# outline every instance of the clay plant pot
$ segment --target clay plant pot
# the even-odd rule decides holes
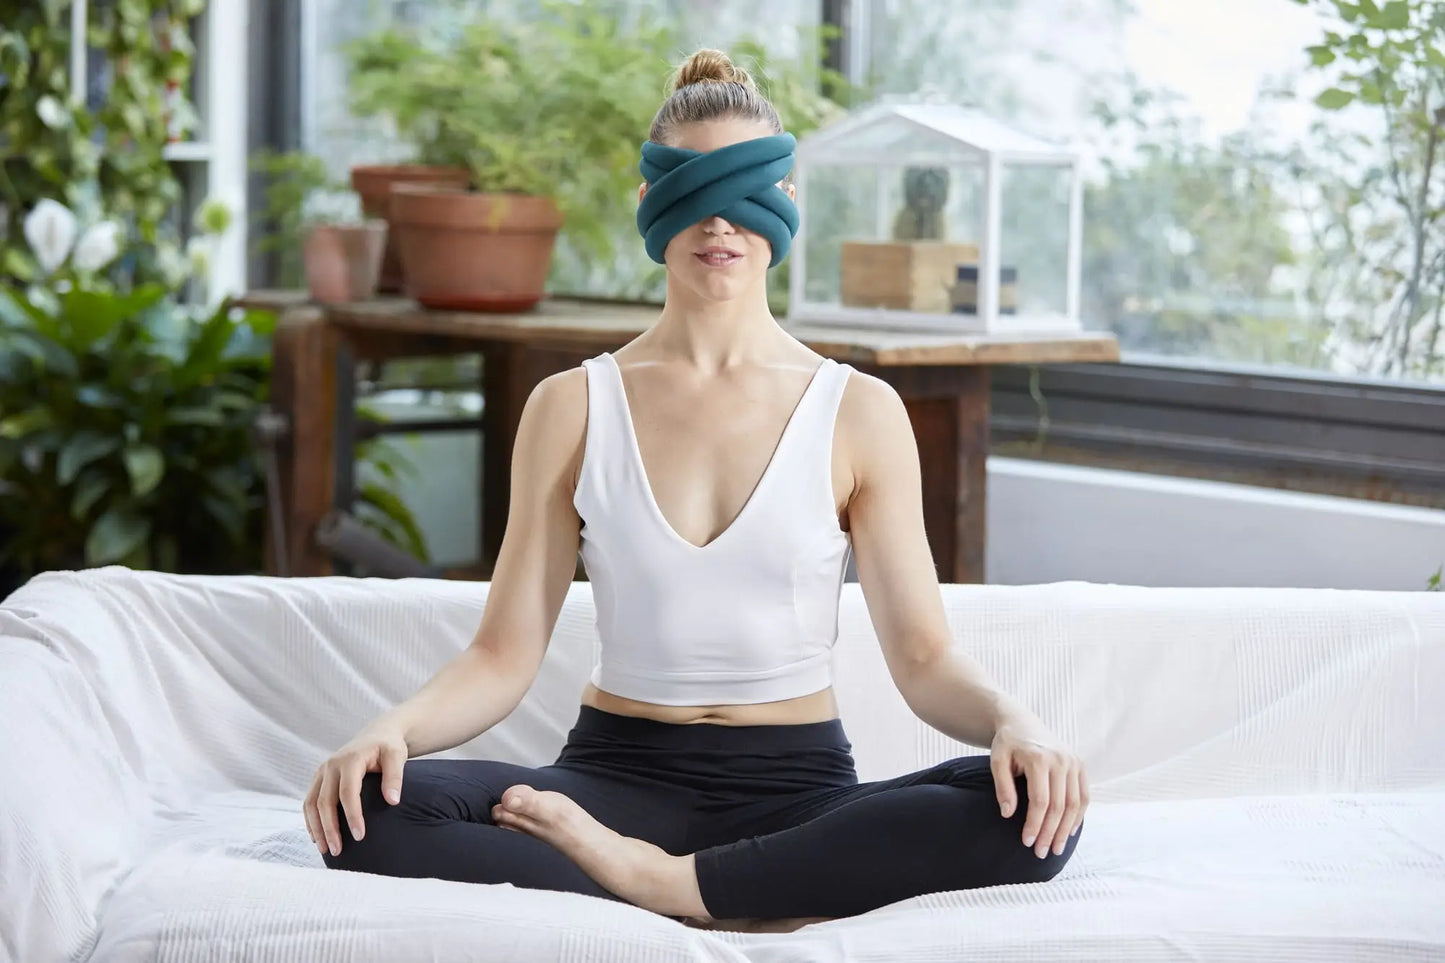
[[[481,193],[411,184],[394,185],[389,208],[403,262],[407,295],[430,308],[509,313],[530,309],[542,299],[556,239],[564,218],[551,198],[517,194]]]
[[[351,168],[351,185],[360,197],[364,214],[389,221],[389,206],[391,185],[403,182],[465,188],[469,181],[469,173],[466,168],[428,165],[362,165]],[[396,241],[397,233],[393,226],[387,240],[378,287],[381,292],[401,292],[404,287],[403,270]]]
[[[303,258],[308,287],[312,299],[318,303],[335,304],[368,299],[375,295],[388,231],[387,223],[378,219],[359,224],[317,225],[308,231],[303,244]]]

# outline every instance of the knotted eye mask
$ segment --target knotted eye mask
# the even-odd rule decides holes
[[[650,259],[662,264],[668,242],[679,232],[707,217],[717,216],[768,239],[772,249],[770,268],[785,259],[799,224],[797,207],[778,183],[793,166],[794,135],[785,133],[741,141],[706,153],[647,141],[642,144],[639,170],[649,185],[637,210],[637,224]]]

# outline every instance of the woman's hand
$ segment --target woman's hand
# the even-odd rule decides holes
[[[1088,789],[1082,761],[1060,744],[1041,726],[1010,722],[999,726],[991,745],[991,762],[1001,814],[1006,818],[1012,816],[1018,805],[1015,775],[1026,777],[1029,806],[1022,833],[1022,845],[1034,847],[1036,856],[1043,858],[1051,848],[1055,854],[1062,854],[1068,839],[1080,826],[1089,801]]]
[[[338,801],[343,808],[353,839],[362,840],[365,830],[360,799],[360,786],[365,772],[381,771],[383,797],[392,804],[399,803],[403,770],[409,751],[401,728],[393,725],[373,725],[366,728],[329,758],[318,769],[302,807],[309,834],[320,852],[338,855],[342,845],[337,814]]]

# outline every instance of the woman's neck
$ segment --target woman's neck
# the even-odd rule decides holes
[[[765,289],[740,297],[723,301],[701,299],[691,292],[679,293],[670,288],[660,317],[647,338],[655,349],[669,356],[685,360],[706,372],[713,372],[740,362],[757,358],[778,342],[781,330],[768,305]]]

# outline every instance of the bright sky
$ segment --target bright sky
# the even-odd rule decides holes
[[[1146,87],[1167,86],[1184,95],[1203,121],[1206,134],[1213,137],[1245,126],[1262,80],[1291,71],[1303,74],[1301,81],[1316,90],[1319,79],[1302,71],[1306,61],[1303,48],[1318,41],[1324,31],[1319,15],[1311,8],[1283,0],[1136,0],[1138,15],[1130,20],[1124,36],[1125,56]],[[1278,112],[1285,127],[1302,129],[1313,111],[1307,106]]]

